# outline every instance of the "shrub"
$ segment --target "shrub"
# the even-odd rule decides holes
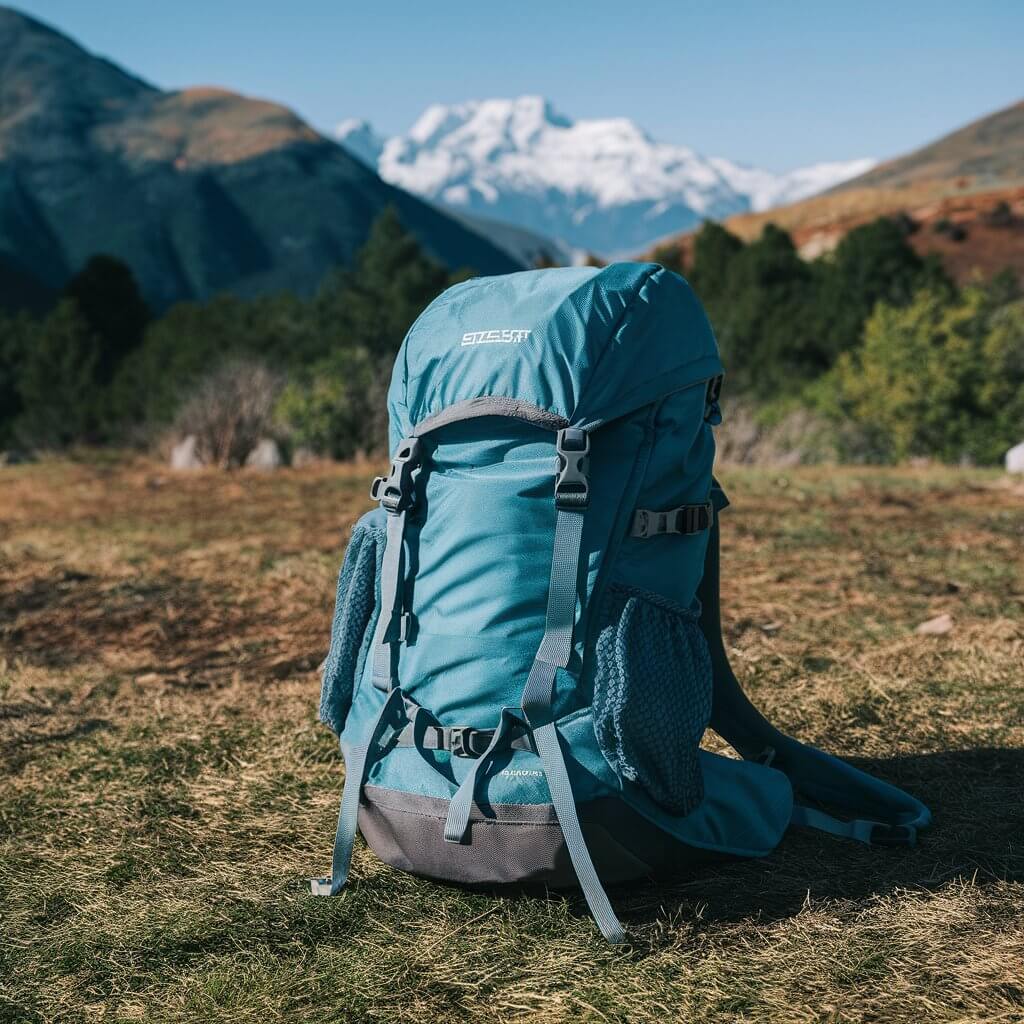
[[[870,456],[883,461],[930,455],[952,462],[995,463],[1024,433],[1024,302],[994,305],[987,290],[974,286],[952,301],[944,294],[925,289],[904,309],[881,303],[867,323],[862,346],[841,356],[834,370],[811,389],[818,405],[833,421],[850,420],[860,428]]]
[[[317,453],[340,459],[383,451],[386,447],[386,394],[388,378],[383,364],[374,360],[364,349],[341,349],[300,374],[283,389],[277,408],[280,421],[285,424],[296,444],[310,448]]]
[[[230,359],[202,379],[176,415],[172,431],[175,437],[196,436],[197,452],[205,463],[227,468],[239,466],[261,438],[280,436],[273,411],[281,388],[281,379],[263,364],[254,360]]]

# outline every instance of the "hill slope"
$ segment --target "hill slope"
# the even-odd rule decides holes
[[[201,298],[226,289],[246,295],[284,288],[309,293],[332,266],[349,263],[380,210],[393,203],[405,224],[433,256],[450,267],[469,265],[486,274],[520,268],[508,254],[433,206],[387,184],[335,142],[324,138],[284,107],[209,87],[165,93],[86,51],[61,34],[9,8],[0,8],[0,259],[56,289],[96,251],[112,253],[132,266],[147,298],[157,309],[182,298]]]
[[[901,158],[891,160],[820,195],[765,212],[737,214],[724,221],[729,230],[748,241],[758,237],[767,223],[774,223],[790,232],[804,257],[814,257],[832,249],[850,229],[879,217],[906,213],[916,228],[909,241],[922,254],[937,253],[953,276],[964,281],[976,273],[987,275],[1010,266],[1024,276],[1024,101],[973,122]]]

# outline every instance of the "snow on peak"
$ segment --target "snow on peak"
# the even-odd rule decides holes
[[[409,191],[475,214],[556,235],[574,246],[605,254],[637,251],[668,234],[693,227],[702,220],[792,202],[863,172],[874,163],[869,160],[814,165],[781,175],[705,156],[686,146],[658,142],[628,118],[571,120],[560,113],[542,96],[529,95],[511,99],[489,99],[428,106],[406,134],[382,141],[365,122],[343,122],[336,131],[340,142],[377,169],[382,178]]]

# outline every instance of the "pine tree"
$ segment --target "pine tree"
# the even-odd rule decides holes
[[[29,330],[18,380],[18,392],[22,408],[16,426],[18,435],[31,447],[61,447],[74,442],[90,440],[95,429],[97,400],[96,374],[101,352],[101,342],[73,300],[64,298],[46,319]]]

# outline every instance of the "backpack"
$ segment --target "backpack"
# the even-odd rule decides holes
[[[397,357],[388,396],[392,467],[371,489],[379,506],[356,522],[339,577],[330,648],[323,672],[320,717],[339,737],[346,769],[331,875],[311,882],[314,894],[337,895],[345,885],[357,826],[378,858],[401,870],[447,882],[491,886],[512,883],[581,888],[600,930],[611,943],[625,940],[603,885],[673,872],[710,858],[767,855],[793,824],[877,845],[908,845],[930,820],[929,810],[910,795],[777,731],[749,704],[728,664],[719,619],[718,515],[729,503],[712,475],[722,369],[712,328],[684,279],[656,264],[621,262],[607,266],[540,270],[466,281],[445,291],[414,322]],[[723,757],[700,747],[709,725],[743,758]]]

